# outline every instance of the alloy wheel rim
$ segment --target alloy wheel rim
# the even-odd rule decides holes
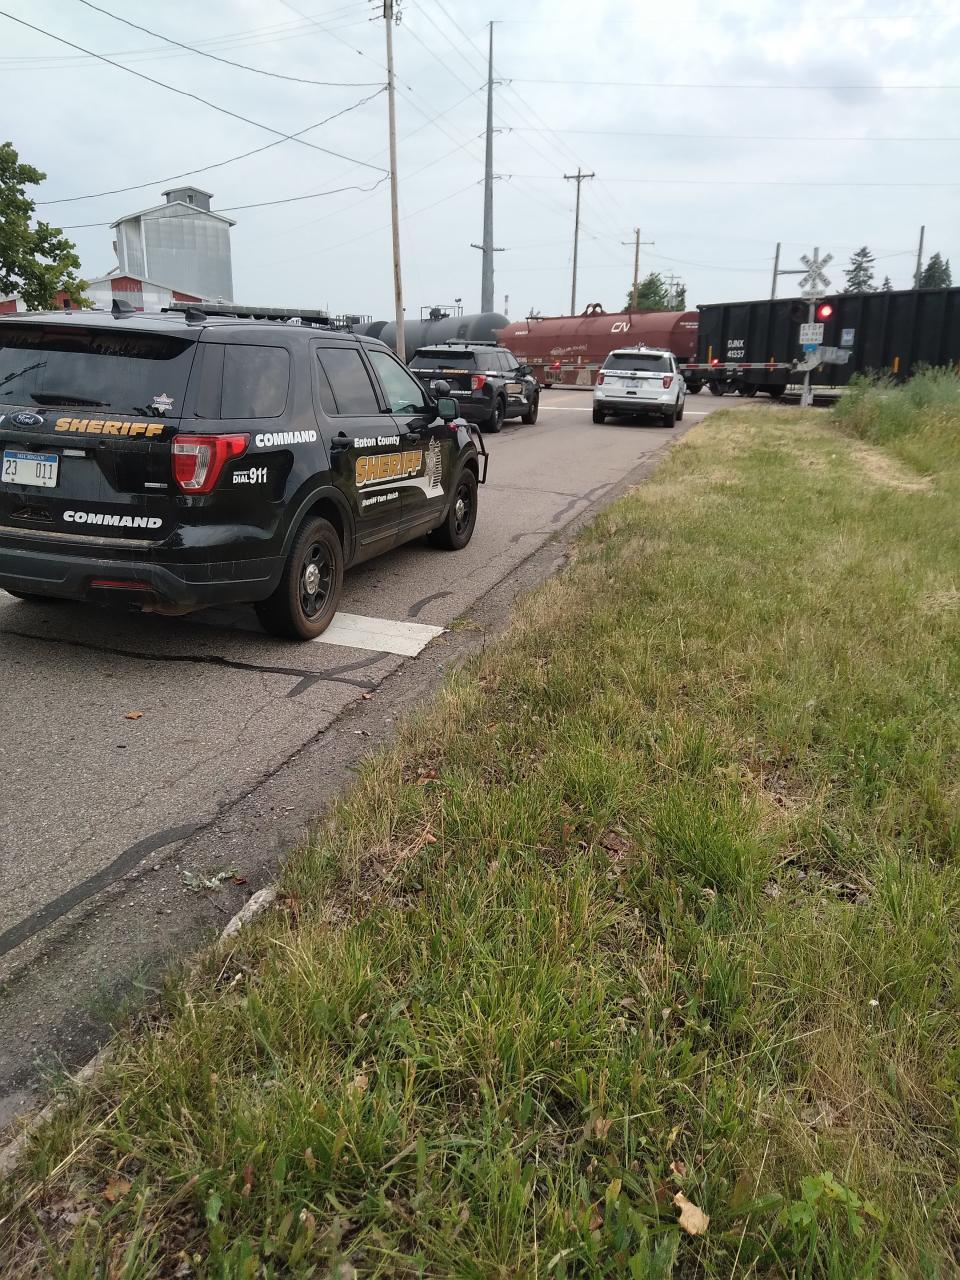
[[[317,617],[324,609],[329,599],[333,580],[333,565],[326,547],[318,542],[310,546],[304,558],[300,579],[300,604],[304,616],[310,619]]]
[[[454,506],[454,520],[455,530],[458,535],[463,533],[469,525],[472,509],[472,501],[469,488],[464,482],[458,488]]]

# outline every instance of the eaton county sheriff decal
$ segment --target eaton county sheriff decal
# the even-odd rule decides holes
[[[400,489],[410,487],[420,488],[428,497],[442,496],[442,450],[438,442],[433,439],[427,449],[399,450],[376,454],[361,455],[356,461],[355,478],[358,490]],[[378,444],[399,443],[399,437],[377,437]]]

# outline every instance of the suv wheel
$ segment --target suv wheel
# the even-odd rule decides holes
[[[499,433],[502,427],[505,415],[505,404],[503,400],[498,397],[495,402],[491,415],[483,425],[482,430],[494,433]]]
[[[597,424],[602,424],[605,420],[605,410],[596,404],[593,407],[592,418],[593,422]]]
[[[678,418],[678,414],[675,406],[674,408],[662,414],[662,423],[665,428],[673,428]]]
[[[475,473],[469,468],[465,468],[458,478],[447,514],[442,524],[430,532],[429,538],[434,545],[449,550],[459,550],[465,547],[471,539],[475,527],[477,515],[478,482]]]
[[[539,392],[536,392],[531,403],[528,407],[521,415],[521,420],[524,424],[531,425],[536,423],[538,417],[539,405]]]
[[[260,622],[269,633],[285,638],[311,640],[323,633],[331,622],[338,608],[343,582],[343,550],[337,533],[329,522],[321,518],[307,520],[302,527],[293,544],[278,585],[271,596],[255,605]]]

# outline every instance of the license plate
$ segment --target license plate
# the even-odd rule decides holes
[[[26,486],[56,487],[58,483],[59,457],[56,453],[35,453],[10,449],[4,449],[2,457],[2,468],[0,468],[0,482]]]
[[[522,394],[522,386],[518,383],[507,383],[506,390],[509,395],[518,396]]]

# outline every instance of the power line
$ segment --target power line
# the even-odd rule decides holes
[[[412,95],[414,92],[411,86],[396,77],[397,94],[411,105],[416,112],[430,123],[435,121],[446,112],[439,112],[431,118],[429,110],[424,110]],[[362,50],[355,48],[347,41],[330,31],[332,38],[359,57],[371,62],[380,69],[386,70],[385,65]],[[299,17],[304,18],[319,30],[324,31],[322,26],[300,10],[288,0],[278,0],[283,6]],[[442,125],[437,124],[437,128],[450,140],[459,145],[459,141]],[[410,93],[402,92],[399,85],[403,85]]]
[[[246,29],[207,39],[198,39],[196,43],[199,47],[224,50],[270,44],[296,38],[309,23],[305,20]],[[0,57],[0,66],[10,70],[69,69],[89,61],[89,55],[44,55],[34,56]],[[185,55],[152,47],[109,51],[109,56],[133,61],[152,60],[167,60]],[[330,18],[340,17],[357,11],[358,3],[354,3],[326,16]]]
[[[696,185],[721,186],[826,187],[849,188],[930,188],[935,189],[960,187],[960,183],[910,182],[906,183],[861,181],[843,182],[820,181],[815,179],[799,181],[793,180],[680,179],[661,179],[641,177],[617,177],[606,180],[615,183],[626,183],[656,185],[674,185],[689,186]],[[504,175],[528,180],[549,181],[557,180],[558,175],[549,174],[545,175]]]
[[[578,85],[598,88],[617,87],[666,89],[699,89],[722,90],[851,91],[949,91],[960,90],[960,85],[898,85],[862,84],[765,84],[701,82],[636,82],[607,80],[557,79],[517,77],[513,83],[555,85],[559,86]]]
[[[561,150],[566,152],[578,166],[582,167],[581,158],[573,152],[561,134],[551,129],[533,107],[512,85],[511,81],[500,74],[499,69],[496,69],[499,81],[519,104],[528,118],[538,122],[553,137]],[[471,37],[450,13],[441,0],[433,0],[436,7],[443,15],[446,20],[477,53],[483,54]],[[611,229],[615,225],[611,216],[602,204],[598,209],[599,214]],[[615,195],[612,191],[609,198],[616,204],[620,205]],[[546,155],[547,161],[552,162],[554,157]],[[545,154],[540,147],[536,147],[540,154]],[[453,46],[463,56],[455,42]],[[603,183],[603,179],[597,179],[598,185]]]
[[[891,136],[827,136],[810,134],[800,135],[751,135],[688,133],[669,133],[660,131],[608,130],[565,128],[563,132],[580,135],[674,139],[698,139],[722,142],[731,140],[824,143],[844,142],[893,143],[960,143],[960,136],[895,137]],[[509,126],[501,125],[497,127],[509,132],[555,132],[550,128],[538,129],[527,126]]]
[[[371,87],[369,83],[320,81],[296,76],[286,75],[240,63],[185,43],[152,30],[92,3],[92,0],[76,0],[82,5],[127,26],[186,51],[231,67],[279,80],[321,87]]]
[[[389,175],[385,174],[374,183],[367,187],[355,185],[340,187],[334,189],[236,206],[223,207],[210,211],[219,214],[286,204],[333,195],[355,190],[373,192],[388,179]],[[112,226],[114,222],[94,222],[85,224],[69,224],[59,229],[64,230],[81,229]]]
[[[391,228],[389,222],[361,233],[346,240],[333,244],[301,251],[295,258],[275,259],[260,264],[264,266],[275,266],[291,261],[302,261],[306,258],[322,255],[352,244],[369,236]],[[473,181],[465,186],[422,207],[401,215],[400,221],[404,222],[420,214],[428,212],[469,190],[474,189],[479,185],[479,181]]]
[[[294,141],[308,148],[362,167],[371,168],[379,172],[388,172],[379,166],[372,165],[310,142],[302,137],[288,134],[219,105],[192,92],[177,88],[165,82],[146,75],[108,57],[87,49],[0,9],[0,16],[75,49],[126,73],[173,93],[200,103],[222,114],[290,141]]]
[[[220,168],[281,145],[289,139],[279,138],[273,142],[218,162],[154,180],[125,187],[77,196],[35,202],[37,207],[54,205],[71,202],[76,202],[124,193],[160,185]],[[385,88],[381,88],[356,103],[318,122],[290,135],[290,139],[295,139],[339,117],[364,105],[385,92]],[[77,224],[88,226],[111,224]]]
[[[427,169],[447,159],[458,151],[463,149],[463,145],[459,145],[451,151],[435,157],[419,168],[405,175],[401,180],[401,187],[407,182]],[[338,214],[349,212],[365,203],[369,197],[365,197],[335,211]],[[325,219],[319,218],[293,227],[288,230],[288,234],[313,226]],[[483,134],[477,134],[478,139]]]

